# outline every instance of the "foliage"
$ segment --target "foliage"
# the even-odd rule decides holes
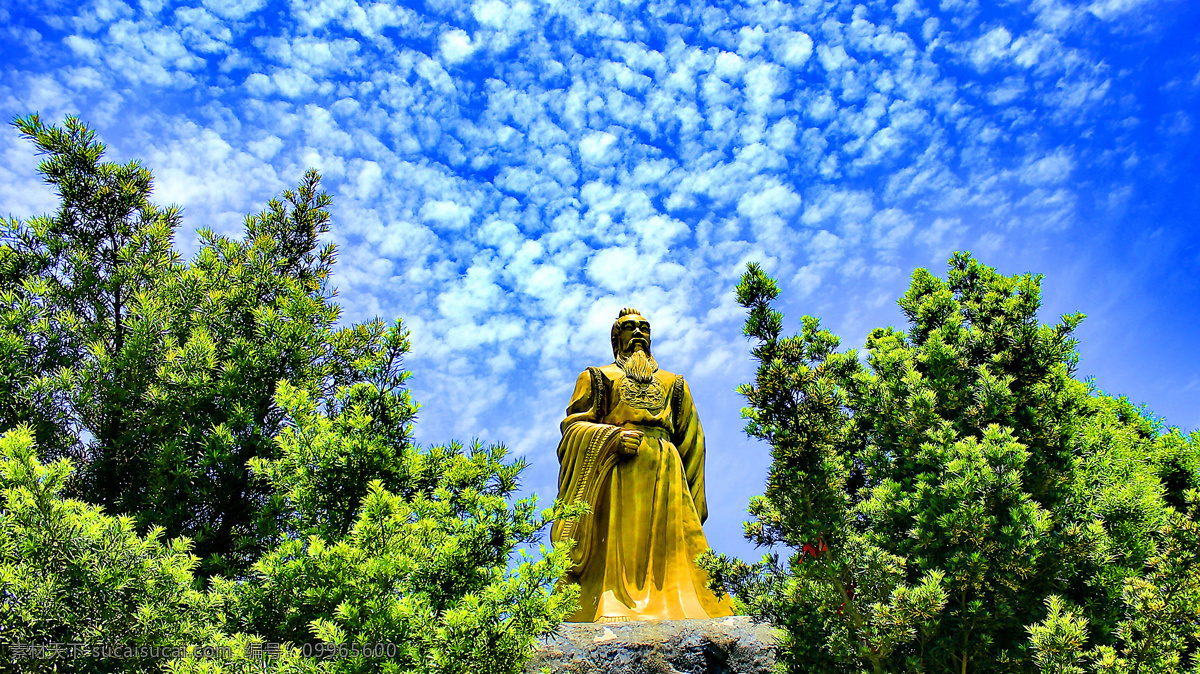
[[[151,173],[136,162],[121,165],[99,161],[104,149],[78,120],[68,119],[65,128],[47,127],[34,116],[16,120],[16,127],[48,157],[38,167],[46,182],[56,188],[62,202],[57,214],[24,222],[0,221],[3,236],[0,251],[0,306],[3,310],[3,383],[0,389],[0,430],[14,428],[18,422],[31,421],[44,452],[55,457],[84,454],[78,438],[81,425],[102,436],[117,435],[128,426],[124,417],[128,407],[122,391],[135,390],[147,374],[148,365],[125,363],[124,352],[136,350],[146,335],[146,323],[130,316],[145,299],[144,292],[174,270],[179,258],[171,248],[171,238],[180,218],[177,209],[159,209],[149,202]],[[79,392],[50,379],[65,369],[59,377],[87,389]],[[81,403],[81,399],[96,400],[92,405]],[[88,364],[74,367],[83,358]]]
[[[230,659],[72,661],[73,670],[230,674],[266,670],[290,674],[374,671],[507,673],[521,670],[536,638],[574,610],[575,593],[552,588],[565,569],[566,548],[508,567],[516,546],[534,541],[556,510],[537,515],[535,499],[511,501],[524,461],[507,462],[504,446],[417,448],[410,440],[416,408],[404,386],[408,335],[401,325],[376,321],[335,329],[340,312],[328,283],[335,248],[315,249],[330,220],[316,173],[247,221],[240,241],[201,230],[201,248],[190,263],[181,263],[171,244],[179,213],[150,205],[151,177],[140,165],[100,162],[104,148],[78,119],[55,128],[30,115],[16,125],[47,157],[39,169],[63,200],[55,216],[3,222],[0,258],[0,444],[3,456],[0,546],[0,641],[174,645],[182,642],[230,648]],[[302,646],[329,643],[351,652],[364,643],[397,645],[395,657],[304,658]],[[290,642],[265,664],[253,655],[264,642]],[[55,671],[62,663],[49,660],[19,664],[23,671]]]
[[[575,608],[576,586],[554,594],[550,587],[566,571],[568,549],[559,548],[508,573],[505,568],[516,545],[534,541],[549,521],[536,515],[536,497],[508,505],[525,462],[506,463],[504,446],[437,446],[424,451],[388,444],[389,429],[366,414],[361,404],[344,404],[336,415],[320,414],[304,391],[283,383],[277,401],[296,425],[279,435],[280,458],[254,461],[254,471],[273,484],[279,499],[281,542],[258,562],[246,582],[218,581],[217,589],[234,598],[239,625],[280,643],[396,644],[397,656],[382,664],[369,657],[336,660],[331,671],[515,672],[531,654],[535,636],[551,629]],[[346,398],[376,399],[361,386],[343,393]],[[360,465],[385,477],[362,484]]]
[[[157,644],[210,644],[217,633],[214,620],[223,610],[221,598],[192,588],[192,572],[197,562],[186,540],[177,538],[164,545],[159,528],[143,539],[134,532],[131,518],[105,516],[98,507],[62,497],[63,487],[73,467],[67,458],[43,466],[35,457],[33,432],[24,424],[0,437],[0,605],[0,640],[7,644],[71,643],[148,645]],[[53,672],[53,660],[28,660],[24,672]],[[126,671],[154,671],[152,662],[126,660]],[[99,663],[84,659],[77,671],[102,671]]]
[[[319,191],[319,177],[311,170],[297,189],[245,221],[245,237],[239,241],[201,229],[199,250],[191,264],[182,264],[171,245],[180,214],[151,205],[152,178],[136,161],[123,165],[100,161],[105,148],[78,119],[67,118],[64,129],[46,125],[34,114],[15,123],[46,157],[38,168],[62,199],[55,215],[4,223],[0,243],[0,393],[0,430],[31,422],[45,457],[73,456],[81,470],[71,492],[112,512],[130,515],[141,532],[160,525],[168,536],[190,536],[202,560],[201,575],[245,573],[274,531],[257,529],[270,496],[265,484],[251,480],[246,462],[275,455],[273,437],[283,429],[283,412],[273,403],[277,382],[286,379],[325,405],[334,404],[337,390],[359,383],[403,384],[399,363],[409,347],[400,324],[386,328],[378,321],[334,330],[340,312],[327,281],[336,255],[332,243],[316,251],[319,236],[329,230],[328,196]],[[362,401],[372,415],[396,419],[391,440],[402,445],[416,408],[403,394],[384,409]]]
[[[1148,562],[1146,574],[1124,580],[1120,605],[1124,610],[1111,643],[1087,646],[1087,619],[1077,610],[1069,610],[1060,596],[1052,595],[1047,599],[1049,615],[1041,622],[1029,628],[1036,661],[1042,674],[1075,674],[1090,671],[1106,674],[1131,674],[1143,672],[1200,672],[1200,489],[1187,492],[1187,513],[1171,511],[1160,549]]]
[[[264,671],[253,654],[251,643],[262,644],[261,638],[243,633],[227,634],[221,629],[229,599],[219,593],[198,591],[193,585],[193,574],[199,562],[186,538],[175,538],[164,544],[158,527],[143,539],[134,531],[131,518],[105,515],[99,507],[63,497],[64,488],[73,468],[70,459],[59,459],[46,466],[37,459],[32,430],[25,424],[0,436],[0,642],[5,644],[4,658],[18,671],[30,673],[62,671],[64,654],[16,659],[15,645],[82,645],[115,648],[190,648],[194,657],[113,657],[96,650],[91,657],[71,657],[69,671],[85,674],[104,672],[211,672],[215,674],[246,674]],[[280,674],[317,674],[319,667],[290,649],[271,662],[271,671]],[[223,650],[210,655],[195,650],[204,647]]]
[[[32,430],[24,424],[0,438],[0,639],[7,644],[71,644],[177,647],[204,646],[227,649],[228,658],[73,658],[72,672],[148,672],[162,670],[180,674],[243,674],[262,670],[264,660],[254,654],[254,644],[289,642],[278,655],[265,660],[269,670],[281,674],[329,674],[347,672],[453,672],[516,673],[532,653],[534,637],[551,629],[575,609],[576,587],[554,594],[549,589],[566,569],[568,548],[560,548],[505,572],[514,544],[531,541],[546,523],[535,516],[533,499],[507,505],[523,463],[503,463],[504,448],[475,446],[469,453],[456,445],[403,455],[412,478],[397,487],[408,496],[390,493],[378,479],[370,484],[349,536],[328,541],[315,534],[286,540],[255,565],[251,580],[233,581],[217,577],[208,593],[192,587],[198,561],[184,537],[163,544],[159,527],[143,539],[134,531],[130,517],[105,516],[98,507],[61,496],[72,466],[68,458],[43,466],[35,456]],[[336,432],[326,418],[315,433],[306,427],[316,413],[299,388],[281,386],[282,405],[299,419],[298,432],[320,443]],[[395,644],[394,657],[302,658],[302,645],[319,648],[337,645],[352,654],[364,644]],[[14,660],[21,672],[50,672],[62,664],[60,658]]]
[[[1040,276],[1004,277],[965,254],[954,255],[945,281],[920,268],[899,303],[910,323],[909,331],[879,328],[869,335],[863,361],[855,351],[837,353],[838,339],[807,316],[800,335],[781,339],[782,316],[770,306],[780,292],[772,279],[751,263],[736,292],[748,312],[744,333],[758,340],[756,381],[739,389],[749,399],[747,432],[770,443],[773,460],[765,494],[751,501],[747,538],[762,546],[787,546],[793,553],[784,565],[774,553],[755,565],[709,554],[702,561],[716,582],[736,594],[754,614],[785,628],[782,661],[792,671],[985,671],[992,672],[1073,671],[1080,660],[1068,645],[1090,643],[1101,653],[1143,633],[1154,580],[1188,519],[1179,508],[1200,479],[1200,435],[1185,437],[1144,416],[1124,399],[1113,399],[1072,377],[1077,360],[1072,332],[1084,316],[1068,315],[1056,326],[1039,325]],[[1195,651],[1195,641],[1162,639],[1133,656],[1140,664]],[[1196,605],[1175,594],[1176,610]]]

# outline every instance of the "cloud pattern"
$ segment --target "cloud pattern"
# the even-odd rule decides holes
[[[1082,279],[1110,260],[1131,227],[1159,226],[1160,237],[1117,267],[1146,270],[1165,256],[1188,270],[1198,266],[1194,232],[1155,216],[1165,194],[1197,195],[1180,175],[1195,166],[1194,109],[1200,87],[1200,54],[1187,28],[1198,12],[1179,0],[1039,0],[988,7],[976,0],[826,1],[728,3],[487,0],[401,4],[362,1],[167,0],[1,3],[0,113],[80,114],[99,129],[115,158],[142,158],[156,172],[159,201],[184,205],[187,224],[236,233],[245,214],[316,166],[335,197],[333,238],[341,250],[335,281],[349,320],[404,317],[413,330],[413,393],[423,405],[418,431],[422,443],[474,437],[504,442],[531,461],[526,486],[547,499],[555,494],[557,423],[578,370],[609,358],[607,331],[620,306],[639,306],[654,322],[656,354],[664,366],[691,378],[710,437],[711,540],[717,549],[745,553],[739,530],[747,496],[761,490],[766,451],[741,436],[734,387],[753,372],[732,289],[747,260],[759,260],[784,286],[786,312],[819,314],[855,347],[872,326],[900,322],[893,304],[913,266],[940,266],[952,250],[970,249],[1008,273],[1062,269],[1062,296],[1048,295],[1047,305],[1135,298],[1141,285],[1102,297]],[[0,198],[6,211],[23,216],[52,208],[53,199],[35,179],[31,151],[11,131],[0,136]],[[1172,385],[1183,400],[1197,400],[1199,388],[1185,377]],[[179,245],[190,253],[197,242],[182,232]]]

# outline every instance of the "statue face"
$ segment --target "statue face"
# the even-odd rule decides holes
[[[635,350],[639,349],[650,355],[650,323],[643,317],[635,314],[631,314],[619,320],[619,328],[617,336],[617,346],[620,354],[627,356]]]

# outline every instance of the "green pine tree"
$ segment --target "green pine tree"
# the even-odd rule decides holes
[[[73,468],[68,458],[44,466],[35,457],[33,431],[24,424],[0,437],[0,639],[5,645],[2,657],[7,666],[26,672],[62,671],[64,654],[58,659],[16,658],[16,645],[77,644],[147,645],[169,643],[209,644],[219,635],[214,618],[221,611],[221,598],[194,589],[191,572],[197,563],[183,538],[162,543],[160,528],[143,538],[136,535],[131,518],[105,516],[96,506],[63,497],[62,492]],[[87,658],[72,661],[75,672],[157,671],[156,663],[139,659],[119,663]]]
[[[577,587],[551,592],[568,565],[568,549],[561,546],[536,561],[523,559],[512,572],[506,568],[517,546],[534,542],[549,523],[550,511],[538,516],[535,497],[510,504],[524,461],[506,462],[504,446],[437,446],[422,451],[406,446],[399,453],[387,430],[359,403],[345,402],[336,414],[321,414],[304,391],[283,383],[277,399],[294,424],[277,438],[282,453],[277,460],[254,460],[254,472],[274,486],[281,541],[254,566],[250,578],[243,582],[217,581],[217,590],[234,599],[230,631],[251,630],[276,642],[345,644],[353,654],[330,663],[330,672],[516,673],[532,654],[535,636],[551,630],[576,608]],[[353,656],[355,645],[392,644],[396,654],[386,659]],[[363,385],[343,391],[342,399],[370,400],[382,393]],[[364,463],[386,478],[367,481]]]
[[[782,656],[789,671],[1037,672],[1045,658],[1028,629],[1042,621],[1065,634],[1075,630],[1096,647],[1112,647],[1127,634],[1140,582],[1154,583],[1151,569],[1171,546],[1187,491],[1199,485],[1200,434],[1187,437],[1148,420],[1127,401],[1106,396],[1072,377],[1077,360],[1072,332],[1083,315],[1067,315],[1054,327],[1039,324],[1040,276],[1005,277],[964,254],[954,255],[946,281],[919,268],[900,305],[910,323],[909,330],[877,329],[870,334],[862,362],[855,351],[837,353],[838,339],[807,316],[800,336],[781,338],[782,316],[771,308],[779,288],[753,263],[736,291],[749,312],[744,333],[759,340],[757,381],[739,389],[749,400],[747,433],[770,443],[773,460],[765,494],[752,500],[746,536],[759,545],[791,548],[786,564],[773,555],[754,565],[708,554],[703,565],[756,615],[785,628]],[[1064,615],[1079,617],[1067,630]]]
[[[260,530],[260,510],[269,504],[268,485],[251,479],[247,466],[251,459],[273,457],[284,414],[274,401],[277,383],[285,379],[306,390],[321,405],[336,405],[337,390],[354,384],[386,380],[400,395],[370,413],[388,422],[394,443],[405,446],[416,407],[401,388],[405,377],[399,363],[409,347],[399,323],[386,328],[379,320],[335,330],[340,311],[327,280],[336,255],[332,243],[317,250],[319,236],[329,230],[328,196],[321,192],[316,172],[261,213],[246,218],[244,238],[237,240],[200,230],[201,248],[191,263],[182,263],[172,247],[179,211],[151,205],[151,173],[136,162],[122,165],[101,161],[104,148],[78,119],[68,118],[63,128],[45,125],[36,115],[16,120],[16,126],[46,157],[38,169],[62,198],[54,216],[4,222],[0,242],[0,340],[6,377],[0,388],[0,431],[30,422],[45,458],[72,457],[81,468],[71,493],[115,513],[130,515],[141,532],[160,525],[169,537],[188,535],[202,560],[201,576],[243,574],[264,551],[272,530]],[[362,364],[384,362],[369,373]]]
[[[335,330],[340,310],[327,286],[335,248],[315,249],[330,220],[315,172],[247,223],[240,241],[201,230],[201,248],[191,263],[181,263],[170,245],[179,214],[150,205],[150,173],[135,162],[121,166],[99,161],[104,150],[84,124],[70,117],[61,129],[29,116],[16,124],[48,158],[39,167],[63,200],[54,216],[3,222],[0,261],[0,403],[0,641],[210,645],[230,648],[231,658],[71,663],[89,670],[229,674],[264,670],[252,652],[265,641],[289,643],[266,670],[289,674],[380,671],[516,673],[532,653],[533,640],[575,610],[574,590],[553,591],[567,564],[565,547],[508,568],[519,545],[534,542],[556,512],[537,513],[534,499],[511,501],[524,461],[507,461],[503,445],[418,448],[410,440],[416,406],[403,386],[409,375],[400,365],[410,346],[403,325],[373,321]],[[60,671],[63,661],[23,661],[18,671]],[[305,657],[304,644],[336,647],[335,659]],[[385,652],[362,655],[363,644],[382,645]]]

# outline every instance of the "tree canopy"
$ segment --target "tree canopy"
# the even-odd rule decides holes
[[[152,204],[152,174],[139,164],[103,162],[104,147],[78,118],[53,127],[32,114],[14,123],[44,157],[38,169],[60,198],[52,216],[0,221],[0,605],[0,642],[151,645],[189,644],[229,647],[227,659],[94,659],[72,662],[86,671],[255,672],[254,643],[289,643],[269,665],[280,672],[517,672],[532,653],[533,640],[574,610],[572,590],[553,587],[565,568],[567,549],[558,549],[535,560],[517,557],[517,546],[536,542],[553,512],[538,513],[535,499],[512,500],[524,461],[508,461],[503,445],[418,447],[410,438],[417,407],[404,386],[408,334],[399,320],[336,327],[341,313],[329,281],[337,250],[319,240],[330,228],[329,200],[315,171],[245,222],[241,239],[200,230],[200,249],[188,263],[172,248],[181,213]],[[329,661],[307,657],[297,648],[306,642],[357,648]],[[20,661],[24,671],[58,671],[52,659]],[[386,656],[361,654],[361,644],[396,644]]]
[[[864,354],[837,351],[839,339],[806,315],[799,335],[782,338],[782,315],[771,307],[780,290],[758,265],[750,264],[737,289],[738,300],[748,311],[744,334],[756,339],[757,379],[739,389],[747,397],[747,433],[770,444],[772,461],[765,494],[752,500],[745,534],[755,544],[791,550],[785,563],[774,553],[755,565],[710,554],[702,562],[753,614],[786,628],[781,654],[790,671],[959,672],[1176,671],[1195,666],[1200,637],[1200,586],[1195,566],[1200,479],[1200,433],[1184,436],[1130,404],[1073,377],[1077,360],[1073,331],[1084,316],[1067,314],[1054,326],[1039,324],[1040,275],[1006,277],[963,253],[953,255],[944,281],[919,268],[899,304],[910,324],[906,331],[883,327],[870,332]]]

